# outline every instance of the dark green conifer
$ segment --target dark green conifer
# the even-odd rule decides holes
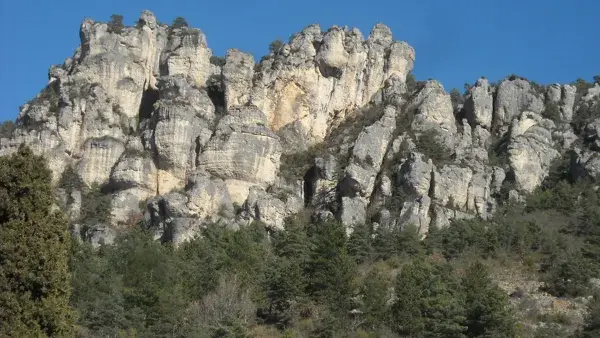
[[[67,219],[55,206],[54,188],[52,184],[52,174],[42,157],[34,155],[30,149],[22,145],[13,156],[0,158],[0,337],[57,337],[68,336],[72,330],[72,312],[68,304],[70,293],[70,278],[68,270],[68,255],[70,244]]]

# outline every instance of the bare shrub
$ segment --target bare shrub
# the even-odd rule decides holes
[[[196,327],[190,331],[198,332],[203,330],[216,331],[228,331],[228,328],[235,327],[240,327],[247,328],[252,324],[255,317],[256,307],[251,299],[249,290],[243,288],[239,279],[236,275],[225,275],[220,277],[219,282],[215,290],[202,298],[201,300],[193,302],[188,308],[186,314],[187,324]]]

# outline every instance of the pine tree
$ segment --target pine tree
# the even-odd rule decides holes
[[[185,28],[183,27],[188,27],[188,24],[185,18],[181,17],[178,17],[174,19],[174,20],[171,27],[174,29]]]
[[[271,321],[276,323],[282,328],[289,326],[295,317],[295,306],[302,299],[304,283],[303,272],[298,261],[287,257],[276,257],[267,264],[264,286],[268,305],[267,311]]]
[[[363,263],[371,256],[372,252],[372,228],[369,224],[363,223],[355,226],[353,231],[348,240],[348,252],[354,259],[358,263]]]
[[[498,336],[507,337],[515,337],[514,326],[514,319],[509,309],[508,297],[493,283],[485,266],[479,262],[475,262],[469,266],[463,279],[462,284],[465,296],[465,302],[467,330],[467,336],[472,337],[494,337]]]
[[[271,319],[283,327],[288,326],[293,319],[294,315],[295,305],[299,303],[304,296],[304,289],[306,285],[306,281],[303,272],[307,259],[308,251],[308,240],[304,226],[298,218],[294,218],[286,223],[283,231],[279,231],[273,234],[272,243],[275,255],[273,259],[267,263],[266,274],[264,285],[268,306],[267,310]]]
[[[397,254],[396,249],[394,234],[394,230],[387,225],[381,225],[373,231],[372,248],[373,253],[376,258],[386,260]]]
[[[315,301],[327,304],[333,313],[343,317],[351,308],[352,284],[355,267],[354,263],[347,251],[347,239],[344,225],[335,221],[327,221],[321,223],[311,224],[308,230],[310,249],[310,255],[305,269],[308,279],[307,291]]]
[[[422,259],[418,259],[404,266],[397,278],[395,291],[397,300],[392,306],[390,314],[390,326],[394,327],[395,331],[401,335],[405,335],[413,337],[464,337],[465,328],[463,323],[465,319],[462,308],[463,304],[462,298],[457,286],[451,279],[452,275],[451,270],[448,266],[426,261]]]
[[[108,23],[107,26],[107,30],[109,33],[113,33],[120,34],[123,30],[125,27],[123,23],[123,16],[118,14],[113,14],[112,16],[111,14],[111,19]]]
[[[68,256],[70,241],[66,217],[54,208],[55,200],[51,173],[42,157],[34,155],[30,149],[22,145],[13,156],[0,158],[0,337],[25,337],[68,336],[72,329],[72,313],[68,304],[70,294],[68,264]]]
[[[396,255],[405,255],[413,257],[420,255],[424,253],[424,249],[419,232],[417,227],[412,224],[409,224],[401,228],[397,227],[379,226],[374,233],[375,233],[375,237],[373,240],[373,250],[378,258],[384,259],[388,259]]]
[[[365,322],[364,327],[371,330],[377,330],[384,322],[386,313],[388,309],[388,301],[391,295],[388,289],[392,285],[389,270],[384,262],[379,262],[373,266],[367,275],[360,291],[361,297],[361,304],[360,308],[365,318]]]
[[[589,280],[593,275],[593,266],[589,260],[584,257],[579,250],[574,252],[564,252],[560,258],[556,259],[546,275],[545,286],[545,291],[553,295],[561,297],[566,295],[573,296],[580,296],[585,294],[589,288]]]
[[[395,243],[397,252],[402,252],[412,257],[420,255],[424,253],[424,248],[421,242],[421,236],[417,227],[413,224],[407,224],[403,229],[399,229],[395,236]]]
[[[279,257],[293,258],[303,262],[303,263],[307,260],[309,251],[309,245],[305,226],[300,217],[294,217],[284,224],[284,231],[277,232],[273,235],[272,244],[275,254]]]

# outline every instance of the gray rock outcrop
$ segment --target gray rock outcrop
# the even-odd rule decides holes
[[[513,80],[507,79],[501,82],[497,89],[494,107],[494,118],[493,125],[497,128],[501,128],[510,124],[514,118],[519,117],[523,111],[530,111],[534,113],[539,114],[544,110],[544,103],[539,93],[536,93],[529,82],[523,79],[518,78]]]
[[[197,161],[197,166],[215,176],[223,179],[234,202],[242,204],[248,196],[250,187],[257,185],[266,186],[275,182],[279,166],[281,151],[281,147],[278,136],[266,126],[267,122],[266,116],[255,106],[245,106],[230,109],[227,115],[221,119],[213,136],[204,148]]]
[[[493,104],[492,87],[490,87],[488,80],[484,78],[479,78],[474,86],[470,91],[465,103],[464,108],[465,114],[470,123],[474,125],[479,125],[487,129],[491,127],[493,115]]]
[[[551,131],[554,127],[554,123],[532,112],[524,112],[519,119],[513,120],[510,131],[510,142],[508,148],[508,153],[510,166],[514,174],[517,186],[521,190],[527,192],[532,192],[535,187],[537,187],[548,173],[549,166],[554,159],[559,156],[559,152],[554,148]]]
[[[225,58],[213,56],[205,35],[197,28],[161,26],[152,13],[144,10],[136,27],[125,27],[118,32],[105,23],[85,19],[80,28],[81,45],[63,64],[50,67],[47,87],[20,109],[15,130],[0,140],[0,157],[14,152],[22,142],[45,156],[76,234],[86,194],[96,188],[112,198],[110,220],[91,229],[84,239],[99,245],[113,241],[119,227],[145,217],[159,239],[179,244],[199,234],[203,228],[220,221],[236,228],[255,221],[280,230],[288,217],[307,209],[317,219],[336,218],[349,228],[367,222],[401,229],[413,223],[424,236],[431,227],[447,227],[454,219],[489,218],[507,198],[519,201],[542,184],[555,160],[568,155],[576,177],[600,178],[600,85],[540,85],[512,75],[496,85],[481,77],[461,97],[451,96],[438,81],[406,81],[415,63],[415,50],[406,43],[394,40],[389,27],[378,23],[365,39],[359,30],[334,26],[324,32],[318,24],[308,26],[259,61],[238,49],[229,49]],[[66,168],[72,168],[84,186],[69,190],[59,185]]]

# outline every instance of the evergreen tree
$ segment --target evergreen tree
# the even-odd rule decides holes
[[[278,39],[273,41],[269,44],[269,51],[272,53],[278,53],[281,48],[282,48],[284,44],[281,40]]]
[[[463,303],[461,295],[455,282],[451,280],[452,274],[450,267],[439,263],[429,262],[422,259],[417,259],[403,267],[402,271],[398,276],[395,290],[397,299],[391,308],[390,319],[390,326],[394,328],[397,333],[413,337],[464,337],[464,326]]]
[[[107,254],[111,268],[121,276],[125,309],[125,318],[128,324],[141,324],[144,328],[158,336],[163,336],[172,331],[177,325],[177,321],[182,315],[185,305],[185,293],[180,282],[180,274],[182,270],[171,247],[154,240],[151,234],[139,229],[134,229],[121,233],[115,240],[115,244]],[[142,334],[147,337],[150,334]]]
[[[372,242],[372,248],[374,256],[378,259],[386,260],[392,257],[396,252],[396,247],[393,234],[394,230],[387,225],[381,225],[374,230],[374,234]]]
[[[308,258],[309,250],[309,244],[307,234],[307,230],[305,225],[300,217],[294,217],[284,224],[284,231],[279,231],[273,234],[271,245],[273,246],[274,252],[278,257],[283,257],[296,259],[304,264]]]
[[[295,318],[295,305],[299,303],[303,295],[304,280],[302,268],[298,261],[287,257],[276,257],[267,264],[265,283],[264,283],[268,306],[267,310],[270,321],[275,323],[282,328],[289,326]]]
[[[485,266],[481,263],[477,261],[469,266],[463,279],[462,284],[465,296],[465,302],[467,330],[467,336],[472,337],[515,337],[514,327],[514,320],[509,309],[508,297],[493,283]]]
[[[254,222],[237,230],[226,227],[225,224],[213,224],[205,228],[202,233],[210,248],[217,261],[217,268],[223,271],[227,271],[238,276],[244,286],[252,285],[257,286],[259,285],[263,276],[265,265],[264,263],[267,259],[269,254],[268,249],[269,244],[266,236],[266,232],[263,224],[259,222]]]
[[[199,237],[184,243],[178,249],[176,253],[180,260],[183,268],[182,275],[182,282],[186,291],[191,299],[200,299],[213,289],[218,283],[219,272],[218,270],[220,263],[216,253],[211,246],[204,238]]]
[[[0,337],[28,337],[61,336],[69,335],[72,329],[72,313],[68,304],[70,292],[69,284],[68,259],[70,241],[66,217],[55,209],[54,188],[51,183],[52,175],[43,157],[34,155],[30,149],[22,145],[13,156],[0,158]]]
[[[111,196],[102,193],[100,186],[95,182],[91,187],[83,189],[84,191],[82,198],[79,218],[79,222],[82,226],[80,235],[84,238],[88,238],[96,227],[101,224],[109,224],[111,215]],[[71,180],[76,182],[76,179]]]
[[[185,18],[181,17],[178,17],[174,19],[174,20],[171,27],[174,29],[180,29],[178,28],[188,27],[188,24]]]
[[[131,330],[143,328],[142,320],[128,321],[126,313],[124,298],[122,294],[124,288],[121,276],[114,271],[106,254],[114,248],[110,246],[103,246],[96,251],[90,244],[73,240],[71,250],[70,269],[72,276],[71,285],[72,289],[71,298],[71,303],[77,310],[78,316],[77,320],[78,330],[88,331],[98,336],[106,336],[110,337],[117,336],[120,329],[127,328]]]
[[[317,302],[327,304],[331,310],[342,318],[351,308],[352,284],[355,266],[352,258],[348,255],[346,244],[347,239],[344,225],[335,221],[327,221],[321,223],[311,224],[308,230],[310,247],[310,255],[305,270],[308,278],[307,289],[310,296]]]
[[[288,326],[294,318],[294,306],[300,302],[304,295],[304,289],[306,285],[306,281],[303,272],[307,259],[308,249],[308,240],[304,226],[298,218],[294,218],[285,224],[284,230],[274,233],[272,240],[273,250],[276,256],[267,264],[266,275],[264,286],[267,299],[268,307],[267,311],[271,320],[283,327]]]
[[[411,257],[415,257],[420,255],[424,253],[424,248],[421,242],[421,236],[417,227],[413,224],[408,224],[396,233],[395,240],[396,251],[403,253]]]
[[[388,259],[395,255],[406,255],[412,257],[418,256],[424,252],[424,249],[418,229],[415,225],[409,224],[401,228],[399,227],[379,226],[375,231],[375,235],[373,241],[373,250],[378,258],[383,259]]]
[[[390,293],[388,290],[391,285],[391,282],[388,269],[384,262],[379,262],[373,266],[367,275],[360,291],[362,297],[361,306],[362,315],[365,317],[365,328],[371,330],[377,330],[385,322],[385,318],[388,308],[388,301],[390,297]]]
[[[366,223],[355,226],[352,233],[349,237],[348,242],[348,252],[354,259],[358,263],[363,263],[368,259],[372,252],[372,235],[371,237],[372,230],[371,226]]]
[[[593,265],[584,257],[579,250],[574,252],[566,252],[562,253],[562,257],[558,258],[550,268],[546,277],[545,290],[551,294],[559,297],[567,295],[572,296],[580,296],[585,294],[589,287],[589,280],[593,275]]]
[[[125,27],[123,23],[123,16],[118,14],[113,14],[112,16],[111,14],[111,19],[108,23],[107,26],[107,30],[109,33],[113,33],[120,34],[123,30]]]

